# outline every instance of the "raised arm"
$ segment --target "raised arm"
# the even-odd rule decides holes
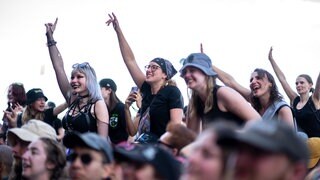
[[[127,68],[133,79],[133,80],[138,87],[141,88],[142,85],[145,80],[145,75],[141,69],[139,67],[135,59],[133,52],[125,38],[119,25],[117,18],[113,12],[111,15],[109,14],[110,19],[105,23],[109,26],[111,24],[112,24],[117,35],[120,49],[125,65],[126,63]]]
[[[251,90],[246,88],[240,84],[229,74],[224,71],[213,65],[212,66],[213,70],[218,74],[218,79],[222,81],[225,85],[232,88],[238,92],[248,101],[250,101],[250,96]]]
[[[58,19],[57,17],[54,23],[55,24],[50,23],[46,23],[45,26],[46,28],[47,44],[51,60],[56,76],[57,80],[60,90],[67,102],[68,102],[68,93],[71,89],[66,73],[64,67],[64,65],[62,57],[56,45],[57,42],[54,40],[53,35],[54,32],[57,24]]]
[[[57,116],[59,114],[65,110],[68,106],[67,102],[65,102],[59,105],[53,109],[53,114]]]
[[[319,72],[316,83],[315,88],[315,90],[312,96],[313,96],[313,99],[317,102],[318,102],[319,105],[320,99],[320,72]]]
[[[275,61],[272,53],[273,49],[271,46],[269,53],[268,58],[276,75],[282,86],[285,92],[290,100],[290,102],[291,106],[294,100],[298,95],[290,86],[286,79],[285,75],[284,74],[279,67]]]

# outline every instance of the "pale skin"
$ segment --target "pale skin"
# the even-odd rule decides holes
[[[233,179],[242,180],[252,179],[259,180],[271,179],[292,180],[302,180],[306,174],[306,168],[304,162],[294,162],[290,161],[288,157],[284,154],[280,153],[276,153],[265,151],[248,145],[242,144],[244,145],[238,145],[240,150],[238,150],[237,155],[236,161],[234,165],[234,171],[235,171]]]
[[[151,92],[152,94],[156,94],[162,87],[165,84],[167,76],[166,75],[159,67],[156,71],[151,71],[151,68],[148,68],[145,75],[143,72],[139,67],[136,60],[132,50],[129,45],[123,34],[118,22],[117,18],[114,13],[110,14],[109,15],[109,20],[105,23],[109,26],[111,23],[117,35],[120,49],[124,62],[126,65],[133,80],[139,89],[140,89],[144,81],[148,82],[150,84],[151,88]],[[173,123],[181,123],[182,121],[182,117],[183,113],[182,109],[176,108],[172,108],[174,109],[170,109],[170,122]],[[154,62],[150,62],[149,65],[156,65],[158,64]]]
[[[45,150],[44,147],[45,146],[41,140],[37,140],[35,141],[30,143],[28,147],[28,150],[24,153],[22,157],[23,161],[22,160],[23,168],[23,173],[22,171],[23,176],[27,178],[28,179],[32,179],[37,180],[37,179],[41,180],[50,179],[51,171],[54,167],[55,166],[51,163],[47,162],[47,155]]]
[[[220,110],[226,112],[231,112],[238,116],[246,121],[253,120],[257,120],[261,118],[261,117],[250,105],[241,95],[234,90],[228,87],[221,87],[217,92],[217,99],[218,105]],[[186,67],[183,77],[188,87],[189,88],[197,92],[203,102],[205,102],[208,96],[206,79],[206,75],[200,69],[193,67]],[[187,126],[197,132],[199,132],[200,125],[200,121],[187,121]]]
[[[224,161],[222,156],[223,152],[221,148],[216,144],[216,136],[215,131],[211,130],[209,131],[205,131],[199,135],[197,139],[192,143],[191,154],[188,158],[188,162],[186,165],[185,171],[181,179],[184,180],[194,180],[198,179],[205,180],[218,180],[223,179],[223,171]]]
[[[309,98],[309,92],[312,87],[313,84],[309,83],[305,78],[301,77],[297,77],[296,82],[296,89],[298,93],[295,92],[291,87],[287,81],[285,75],[276,62],[273,57],[273,49],[274,48],[270,47],[269,55],[268,58],[272,66],[274,71],[282,86],[286,94],[290,100],[290,104],[292,105],[294,100],[297,96],[300,96],[300,102],[298,103],[297,108],[300,109],[306,104]],[[319,74],[316,83],[314,94],[313,92],[311,96],[312,100],[316,107],[316,109],[320,109],[320,72]]]
[[[131,117],[130,106],[131,106],[133,102],[138,102],[138,104],[141,103],[141,97],[140,93],[132,92],[130,92],[129,96],[126,98],[125,103],[125,115],[127,131],[130,136],[134,136],[137,132],[139,123],[140,115],[138,112],[137,114],[132,121],[132,115]],[[140,106],[141,108],[141,105]]]
[[[78,156],[75,160],[74,162],[70,163],[69,168],[69,174],[71,179],[78,180],[99,180],[104,179],[108,177],[112,174],[113,170],[113,163],[109,164],[107,164],[103,163],[103,157],[102,153],[88,148],[82,147],[76,147],[72,150],[74,150],[74,152],[78,154]],[[79,156],[82,154],[88,154],[92,157],[92,161],[87,165],[83,164],[80,159]]]
[[[61,55],[56,45],[53,45],[48,47],[51,60],[56,76],[59,87],[61,92],[65,98],[66,102],[72,102],[76,99],[78,95],[80,96],[84,96],[88,94],[88,90],[85,86],[86,79],[85,75],[79,72],[74,73],[71,78],[70,83],[69,81],[64,68],[64,63]],[[96,102],[91,109],[91,113],[97,120],[97,128],[98,134],[104,137],[108,137],[108,129],[109,117],[107,107],[102,99]],[[47,36],[48,41],[54,41],[53,34],[56,28],[57,23],[58,19],[53,23],[47,23],[45,24]],[[88,102],[88,98],[82,98],[80,104],[80,108]]]
[[[250,89],[244,87],[240,84],[229,74],[225,72],[217,67],[213,65],[212,66],[213,70],[218,74],[218,78],[227,86],[231,87],[232,88],[238,92],[249,102],[250,102],[250,95],[252,90],[251,89],[256,89],[252,91],[254,95],[259,98],[259,100],[262,106],[262,108],[259,112],[260,115],[263,115],[265,111],[269,106],[270,104],[269,100],[270,96],[269,89],[271,87],[271,83],[267,80],[267,76],[262,79],[258,78],[257,72],[253,72],[251,75],[250,82]],[[293,116],[290,108],[286,106],[283,106],[278,112],[278,118],[281,119],[286,122],[293,127],[294,125],[293,120]]]

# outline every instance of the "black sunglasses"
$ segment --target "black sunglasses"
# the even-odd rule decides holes
[[[72,153],[68,155],[67,160],[72,163],[76,160],[78,156],[79,156],[82,163],[82,164],[87,165],[89,165],[93,159],[91,155],[86,153],[84,154],[79,155],[78,153]]]
[[[87,62],[83,62],[85,63],[77,63],[72,65],[72,68],[81,68],[90,67],[90,64]]]

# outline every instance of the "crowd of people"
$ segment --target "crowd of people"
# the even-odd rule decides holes
[[[106,23],[107,27],[112,25],[117,37],[121,55],[135,85],[124,101],[117,97],[117,84],[109,77],[98,80],[94,69],[88,61],[72,65],[71,78],[67,76],[63,59],[53,35],[58,24],[58,19],[53,23],[45,24],[48,51],[60,90],[66,101],[57,106],[47,98],[41,88],[36,87],[26,91],[22,83],[13,83],[8,86],[7,99],[8,106],[3,112],[0,135],[0,178],[12,180],[26,179],[31,180],[63,179],[140,180],[146,179],[181,180],[251,180],[279,180],[310,180],[320,178],[320,72],[314,85],[311,77],[306,74],[298,75],[296,82],[296,93],[291,87],[273,57],[271,46],[268,58],[274,71],[290,101],[288,104],[280,92],[272,74],[264,69],[256,68],[251,74],[249,88],[244,87],[235,80],[232,75],[216,67],[210,58],[203,51],[192,53],[182,60],[182,65],[178,71],[168,59],[160,57],[152,58],[145,67],[145,72],[139,68],[133,52],[123,33],[116,15],[112,13]],[[188,105],[184,104],[182,93],[177,85],[171,78],[178,73],[183,78],[188,88]],[[66,109],[62,120],[56,117]],[[137,111],[130,110],[134,103]],[[224,85],[216,84],[218,78]]]

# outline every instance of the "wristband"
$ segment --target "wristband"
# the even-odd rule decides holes
[[[47,46],[50,47],[56,45],[57,42],[53,40],[47,42]]]

